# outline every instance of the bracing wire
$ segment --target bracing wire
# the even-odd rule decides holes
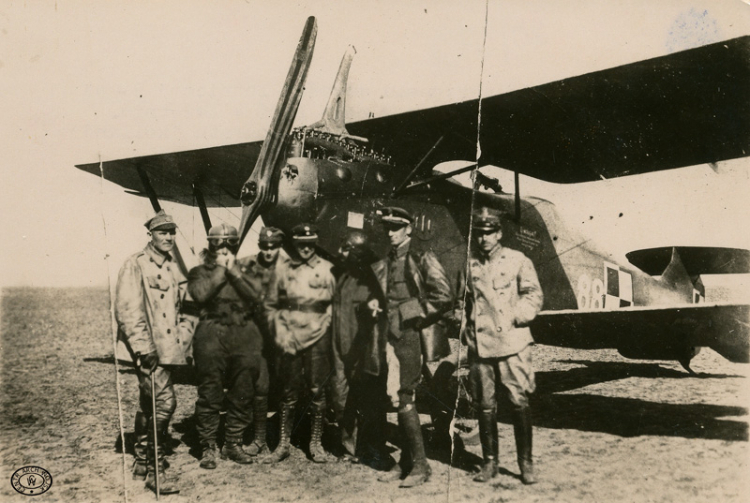
[[[466,248],[466,257],[464,269],[461,307],[465,306],[466,300],[470,261],[471,245],[473,237],[473,222],[476,199],[476,183],[481,153],[482,101],[482,89],[484,74],[484,62],[486,53],[487,31],[489,11],[489,0],[485,1],[485,18],[479,76],[477,121],[476,142],[476,163],[471,175],[472,190],[470,208],[468,238]],[[450,483],[455,452],[455,425],[460,395],[460,379],[459,388],[455,399],[453,416],[450,427],[451,435],[451,451],[448,475],[448,481],[447,500],[451,500],[451,487]],[[460,365],[462,348],[459,342],[458,349],[456,372],[458,373]],[[461,309],[461,326],[465,327],[465,309]]]
[[[100,174],[100,181],[101,211],[105,242],[105,260],[107,271],[110,316],[113,348],[113,354],[117,400],[120,437],[122,444],[122,475],[124,502],[128,503],[128,495],[126,483],[127,465],[125,444],[124,425],[119,365],[117,357],[117,335],[118,331],[113,299],[113,294],[110,265],[107,226],[104,209],[104,173],[103,164],[100,156],[99,162]]]

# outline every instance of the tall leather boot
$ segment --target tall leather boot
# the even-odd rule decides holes
[[[390,470],[378,477],[378,481],[383,482],[392,482],[403,479],[410,472],[412,465],[412,460],[408,441],[402,424],[400,424],[400,429],[404,438],[401,443],[402,447],[399,461],[392,466]],[[401,423],[400,418],[399,423]]]
[[[489,410],[482,410],[479,415],[480,443],[481,441],[484,462],[481,470],[479,474],[475,476],[473,480],[479,482],[487,482],[496,476],[498,472],[497,462],[498,456],[498,432],[496,412],[494,408]]]
[[[138,410],[135,416],[134,435],[135,439],[134,448],[133,480],[145,480],[147,474],[148,460],[147,452],[148,450],[148,442],[147,438],[149,421],[144,412]]]
[[[324,450],[321,442],[323,429],[323,417],[324,413],[321,407],[313,407],[313,414],[311,430],[311,435],[309,447],[310,454],[313,462],[318,463],[325,463],[337,460],[333,456]]]
[[[291,450],[291,444],[290,440],[292,423],[294,415],[294,407],[290,405],[282,403],[281,405],[280,418],[280,438],[279,443],[275,450],[270,454],[262,459],[262,463],[267,464],[277,463],[289,457]]]
[[[429,440],[430,444],[435,448],[440,450],[445,449],[449,450],[451,447],[452,439],[451,424],[453,417],[453,410],[448,408],[445,404],[453,404],[456,398],[451,393],[452,387],[450,383],[456,369],[456,365],[452,362],[448,361],[442,361],[434,374],[427,380],[429,388],[430,397],[428,399],[430,413],[432,424],[432,434]],[[429,373],[426,364],[423,367],[423,376]]]
[[[401,415],[402,414],[398,414],[398,424],[399,428],[401,452],[399,461],[392,466],[390,470],[378,477],[378,481],[383,482],[392,482],[403,479],[411,471],[412,465],[412,458],[409,443]],[[387,425],[387,418],[385,410],[382,410],[382,416],[377,418],[384,427]],[[384,435],[385,428],[382,431]]]
[[[387,414],[382,399],[378,399],[377,391],[374,392],[375,397],[370,396],[370,400],[365,400],[365,404],[363,404],[363,421],[360,430],[361,438],[360,442],[364,445],[365,451],[362,462],[379,471],[385,471],[389,469],[393,460],[386,446]]]
[[[166,469],[166,462],[164,452],[165,436],[168,426],[168,420],[157,420],[157,424],[158,440],[157,438],[158,452],[159,486],[159,494],[173,494],[179,492],[179,480],[176,474]],[[149,423],[148,444],[148,471],[145,486],[156,493],[155,457],[153,425]]]
[[[414,404],[410,404],[398,413],[399,421],[403,426],[407,439],[412,458],[412,466],[411,470],[407,476],[401,483],[399,487],[405,488],[414,487],[421,485],[428,481],[431,475],[431,469],[427,461],[425,451],[419,416]]]
[[[269,454],[269,450],[266,441],[266,431],[268,404],[268,397],[255,397],[253,404],[254,430],[254,440],[248,448],[246,452],[251,456],[261,456]]]
[[[522,482],[528,485],[536,483],[537,481],[533,465],[532,454],[532,432],[531,411],[530,407],[523,407],[513,412],[514,432],[516,443],[518,464],[520,469]]]
[[[339,429],[339,439],[341,447],[344,452],[343,457],[348,460],[355,462],[357,461],[357,446],[359,430],[359,424],[361,421],[357,412],[352,410],[345,410],[342,418],[338,421]]]

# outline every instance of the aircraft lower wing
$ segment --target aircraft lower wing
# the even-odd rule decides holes
[[[681,360],[693,347],[710,347],[731,362],[750,363],[750,305],[724,305],[696,304],[679,307],[638,307],[608,311],[603,310],[595,311],[567,310],[542,312],[531,325],[533,335],[537,342],[548,345],[586,349],[617,348],[624,356],[632,358]]]

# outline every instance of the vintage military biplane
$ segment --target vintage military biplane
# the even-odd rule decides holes
[[[545,295],[544,309],[532,327],[539,343],[577,348],[616,348],[624,357],[678,360],[687,368],[698,347],[710,347],[733,362],[748,362],[750,306],[705,304],[697,276],[721,269],[711,264],[717,250],[689,249],[644,250],[633,253],[632,263],[620,263],[563,223],[552,202],[520,193],[519,173],[555,183],[583,182],[746,157],[750,151],[750,37],[744,37],[483,99],[479,124],[479,99],[344,124],[347,76],[354,51],[351,47],[344,57],[322,120],[309,126],[293,127],[316,37],[316,21],[311,16],[304,29],[265,140],[227,146],[110,161],[76,166],[149,198],[156,210],[160,199],[199,205],[206,229],[210,226],[209,206],[242,206],[241,233],[244,239],[255,218],[286,230],[301,222],[315,221],[321,229],[320,249],[334,256],[346,229],[362,229],[370,235],[377,253],[385,253],[387,242],[378,225],[377,209],[395,203],[415,214],[414,246],[436,252],[454,282],[465,265],[472,209],[481,206],[495,207],[507,215],[504,244],[522,251],[534,261]],[[508,191],[478,169],[491,164],[515,172],[515,184]],[[749,272],[747,251],[723,249],[732,272]],[[470,161],[468,166],[448,172],[438,164],[456,160]],[[472,170],[472,183],[460,184],[454,176]]]

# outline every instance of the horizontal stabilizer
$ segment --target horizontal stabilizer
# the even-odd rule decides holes
[[[696,276],[706,274],[737,274],[750,273],[750,250],[734,248],[712,247],[675,247],[689,276]],[[672,247],[661,247],[633,251],[626,254],[627,259],[638,268],[651,275],[659,275],[663,273],[671,259]]]

